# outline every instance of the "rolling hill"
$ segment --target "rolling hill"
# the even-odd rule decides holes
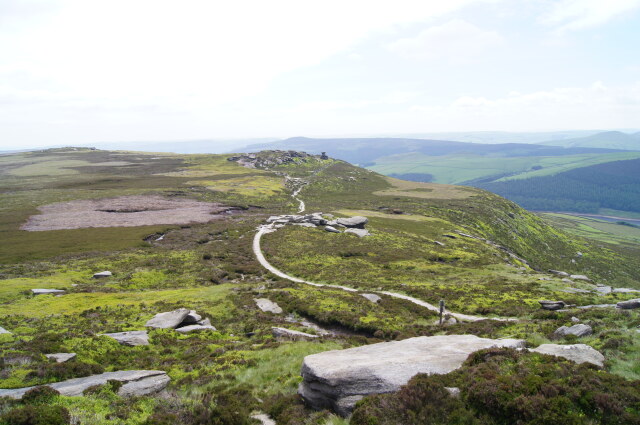
[[[640,150],[640,132],[630,133],[625,133],[618,131],[607,131],[583,137],[577,138],[558,140],[550,140],[539,144],[546,145],[561,146],[570,148],[579,147],[602,148],[628,150],[636,151]]]

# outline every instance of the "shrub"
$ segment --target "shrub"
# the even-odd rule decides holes
[[[48,386],[38,386],[28,391],[24,394],[22,398],[22,402],[26,404],[44,404],[49,403],[55,398],[61,394],[58,391]]]
[[[14,409],[4,414],[0,418],[0,423],[8,425],[63,425],[70,424],[70,416],[68,410],[62,406],[32,405],[28,405],[23,407]]]

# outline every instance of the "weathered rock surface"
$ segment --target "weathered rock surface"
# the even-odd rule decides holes
[[[587,362],[603,368],[605,358],[602,354],[593,348],[585,344],[559,345],[561,344],[543,344],[538,347],[529,351],[561,357],[578,363],[578,364]]]
[[[341,233],[341,231],[332,226],[327,226],[329,225],[325,226],[324,230],[328,232],[337,233]]]
[[[343,226],[351,228],[358,228],[363,229],[368,222],[368,218],[361,216],[353,216],[355,217],[344,218],[340,218],[336,219],[337,224],[343,225]]]
[[[32,293],[35,295],[57,294],[62,294],[66,292],[64,290],[52,289],[31,289]]]
[[[208,325],[193,324],[193,325],[182,326],[178,328],[174,329],[178,332],[183,333],[187,333],[195,331],[206,330],[216,331],[217,330],[214,326]]]
[[[381,297],[375,294],[365,293],[361,294],[359,294],[363,297],[374,303],[377,303],[381,301]]]
[[[202,316],[198,314],[195,310],[190,310],[188,314],[187,315],[179,325],[180,326],[184,326],[196,324],[200,321],[202,320]]]
[[[610,286],[597,286],[595,289],[598,293],[606,295],[612,292],[612,287]]]
[[[569,277],[572,279],[576,280],[591,281],[591,279],[584,275],[579,275],[575,274],[577,275],[570,275]]]
[[[617,308],[624,309],[633,309],[640,308],[640,298],[636,299],[618,302],[616,305]]]
[[[46,354],[45,356],[46,358],[55,360],[58,363],[62,363],[72,359],[76,357],[76,353],[55,353],[51,354]]]
[[[294,340],[318,338],[320,336],[299,331],[278,327],[272,327],[272,333],[274,337],[279,338],[290,339]]]
[[[617,293],[631,293],[640,292],[640,290],[628,288],[614,288],[612,291],[612,292]]]
[[[118,394],[125,396],[132,395],[140,396],[157,392],[165,388],[170,379],[164,371],[152,370],[131,370],[127,371],[107,372],[102,374],[81,378],[76,378],[61,382],[46,385],[60,392],[61,395],[68,396],[81,396],[86,389],[93,386],[106,384],[108,380],[115,380],[125,384],[119,389]],[[16,399],[21,399],[26,392],[35,387],[27,387],[15,389],[0,389],[0,398],[5,396]]]
[[[591,326],[583,324],[577,324],[570,327],[564,326],[557,329],[554,333],[555,336],[560,337],[564,337],[568,335],[574,335],[580,337],[591,335],[593,332]]]
[[[349,414],[358,400],[368,394],[383,393],[396,391],[418,373],[437,374],[446,374],[460,367],[470,353],[492,347],[501,347],[524,348],[524,340],[506,339],[501,340],[481,338],[471,335],[449,335],[447,336],[417,337],[399,341],[386,342],[342,350],[335,350],[307,356],[303,362],[301,374],[304,379],[299,388],[299,393],[309,405],[317,409],[330,408],[342,415]]]
[[[539,300],[541,301],[538,301],[543,309],[552,311],[561,309],[565,307],[566,303],[562,301],[561,301]]]
[[[103,271],[101,272],[95,273],[93,276],[93,278],[104,278],[113,276],[111,271]]]
[[[260,421],[262,425],[276,425],[276,422],[268,415],[264,413],[256,413],[252,415],[251,414],[251,418]]]
[[[568,277],[569,275],[569,273],[563,271],[553,270],[549,270],[549,272],[558,276],[564,277]]]
[[[4,328],[0,326],[0,334],[11,334],[11,332],[10,332]]]
[[[575,288],[571,287],[572,288],[566,288],[562,290],[562,292],[571,293],[591,293],[591,291],[584,289],[579,288]]]
[[[125,332],[109,333],[100,334],[114,339],[123,345],[130,346],[149,345],[148,335],[147,331],[129,331]]]
[[[170,312],[165,312],[156,314],[153,318],[146,322],[145,326],[148,327],[164,329],[174,329],[180,325],[189,314],[191,311],[185,308],[181,308]]]
[[[277,303],[273,302],[268,299],[264,298],[256,298],[258,299],[254,299],[258,308],[264,312],[270,312],[276,314],[280,314],[284,311],[281,308]]]
[[[366,229],[352,228],[347,228],[344,233],[349,233],[357,235],[359,237],[364,237],[372,235]]]

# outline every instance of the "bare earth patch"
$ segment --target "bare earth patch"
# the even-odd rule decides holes
[[[185,199],[177,199],[171,200],[158,196],[121,196],[123,197],[92,200],[78,200],[51,204],[38,207],[42,214],[31,216],[28,220],[20,229],[30,231],[40,231],[70,229],[104,227],[131,227],[161,224],[173,224],[206,223],[213,220],[220,219],[237,209],[217,203],[210,203]]]

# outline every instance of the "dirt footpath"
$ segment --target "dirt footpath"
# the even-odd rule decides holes
[[[30,231],[39,231],[101,227],[130,227],[161,224],[177,224],[204,223],[225,217],[239,210],[217,203],[210,203],[185,199],[175,199],[171,200],[158,196],[124,196],[122,197],[101,199],[97,200],[80,200],[50,204],[39,207],[41,214],[32,216],[28,220],[20,229]]]

